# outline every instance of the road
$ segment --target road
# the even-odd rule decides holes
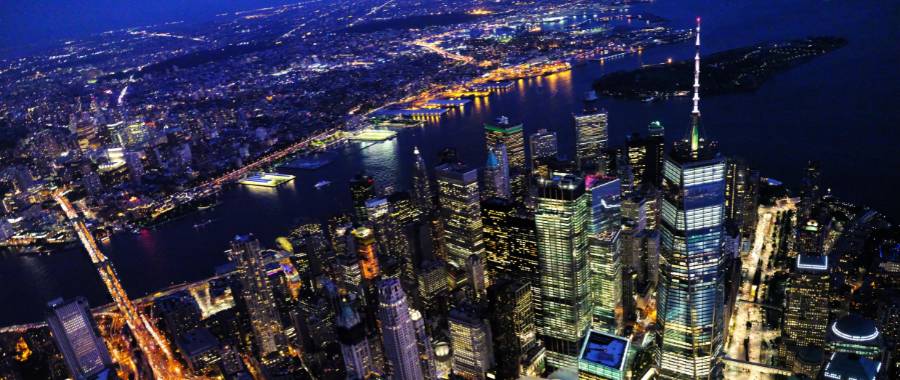
[[[779,203],[772,207],[759,207],[759,216],[752,247],[749,251],[741,254],[743,276],[742,283],[732,317],[725,352],[728,357],[738,360],[756,363],[768,364],[775,352],[774,348],[764,348],[762,342],[776,338],[780,332],[766,329],[764,321],[765,315],[763,308],[760,304],[765,302],[766,281],[772,274],[768,267],[769,261],[779,243],[778,234],[773,239],[772,234],[777,227],[775,223],[777,213],[795,209],[794,202],[787,201]],[[732,366],[727,369],[728,378],[770,379],[771,375],[755,369],[737,368]],[[758,288],[752,282],[758,271],[762,271],[761,275],[762,279]],[[751,328],[747,328],[747,322],[751,323]]]

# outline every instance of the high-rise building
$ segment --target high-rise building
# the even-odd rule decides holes
[[[505,144],[499,144],[488,148],[488,155],[484,170],[484,185],[482,195],[486,198],[494,197],[505,198],[510,198],[511,194],[510,192],[509,165]]]
[[[487,374],[493,365],[493,346],[490,327],[486,321],[478,316],[474,310],[464,305],[451,310],[448,318],[453,352],[452,373],[460,378],[470,380],[482,380],[487,378]]]
[[[282,325],[276,307],[272,284],[270,284],[265,262],[261,251],[259,242],[253,234],[236,236],[232,241],[229,253],[229,259],[236,264],[238,276],[242,285],[241,295],[247,307],[255,345],[260,357],[266,357],[270,355],[279,353],[285,349],[286,339],[283,333]]]
[[[485,272],[484,262],[481,256],[472,253],[466,260],[466,278],[471,292],[470,297],[473,301],[481,300],[485,296],[487,278]]]
[[[441,218],[444,230],[444,242],[449,262],[459,268],[464,268],[466,259],[472,254],[484,255],[483,239],[477,169],[469,169],[460,164],[445,165],[436,168]]]
[[[429,213],[434,207],[434,199],[430,181],[426,164],[417,147],[414,147],[414,167],[412,193],[412,199],[417,208],[423,213]]]
[[[591,236],[589,242],[589,255],[590,270],[591,295],[593,306],[593,318],[592,329],[613,334],[618,333],[618,326],[616,316],[616,309],[620,304],[622,296],[622,272],[619,251],[618,230],[605,230]]]
[[[583,168],[590,166],[596,168],[597,170],[605,172],[607,165],[604,158],[603,151],[607,146],[608,140],[608,114],[606,110],[597,109],[595,100],[587,101],[583,113],[574,116],[575,121],[576,139],[576,155],[579,166]]]
[[[658,336],[657,369],[662,379],[704,379],[718,377],[721,371],[718,358],[722,350],[725,326],[724,315],[724,295],[725,259],[722,253],[725,205],[725,161],[718,153],[714,143],[707,142],[700,133],[699,88],[699,23],[698,19],[695,61],[694,103],[690,132],[687,139],[677,144],[664,162],[661,207],[659,278],[657,289],[657,322],[661,330]]]
[[[511,125],[507,117],[500,117],[495,124],[484,124],[486,145],[489,148],[501,144],[505,145],[508,160],[510,189],[514,200],[523,201],[527,191],[527,186],[525,177],[526,171],[525,139],[522,124]]]
[[[492,198],[482,202],[482,218],[484,226],[484,236],[486,256],[486,268],[490,282],[503,277],[526,280],[530,283],[535,306],[535,313],[539,316],[541,311],[539,265],[534,219],[518,215],[516,203],[506,199]]]
[[[376,251],[376,242],[373,230],[367,227],[360,227],[351,231],[355,241],[356,250],[361,274],[364,279],[370,281],[376,279],[380,274],[380,269]]]
[[[792,362],[800,350],[806,347],[823,347],[829,318],[829,298],[830,280],[828,260],[828,256],[817,256],[799,255],[785,290],[785,306],[782,330],[783,344],[780,352],[788,363]]]
[[[494,353],[497,365],[496,370],[497,378],[506,379],[515,379],[521,377],[520,365],[527,353],[537,342],[537,334],[534,310],[533,294],[528,280],[503,278],[495,281],[488,290],[488,295],[490,314],[490,323],[493,340]]]
[[[108,371],[112,371],[113,364],[106,346],[97,329],[86,299],[79,297],[65,303],[61,298],[49,302],[46,318],[56,344],[62,354],[71,375],[76,379],[92,379]]]
[[[553,157],[557,155],[558,151],[557,137],[556,132],[550,132],[546,129],[541,129],[529,136],[529,143],[532,165],[531,167],[533,172],[535,167],[534,162],[541,158]]]
[[[438,376],[435,359],[435,353],[425,326],[424,319],[421,313],[417,310],[410,308],[409,310],[411,319],[415,330],[420,362],[420,366],[422,371],[424,380],[437,380]]]
[[[366,221],[367,219],[366,201],[374,197],[375,197],[375,182],[373,178],[361,173],[353,177],[350,181],[350,188],[353,207],[353,220],[360,223]]]
[[[591,309],[588,255],[588,196],[585,192],[583,179],[572,175],[558,175],[552,178],[543,178],[538,181],[537,209],[535,219],[540,272],[541,301],[543,310],[540,325],[540,333],[547,350],[547,365],[554,368],[575,368],[581,340],[591,323]]]
[[[339,306],[339,311],[336,316],[336,335],[341,347],[341,352],[343,359],[346,375],[348,379],[366,379],[369,374],[374,371],[372,354],[366,334],[366,328],[359,315],[353,308],[351,304],[348,300],[343,300]]]
[[[385,356],[389,363],[389,372],[393,379],[412,380],[420,380],[424,379],[419,360],[419,352],[415,326],[412,320],[406,296],[398,279],[391,278],[381,281],[378,287],[380,304],[378,315],[382,332]]]
[[[590,175],[586,177],[586,188],[590,195],[590,213],[589,232],[594,233],[618,230],[621,224],[621,210],[622,206],[621,193],[621,182],[618,178],[597,176]]]

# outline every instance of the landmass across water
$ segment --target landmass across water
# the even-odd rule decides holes
[[[705,95],[714,95],[753,91],[776,74],[844,46],[848,42],[844,38],[829,36],[820,36],[787,41],[769,42],[718,52],[701,59],[701,92]],[[594,83],[595,90],[601,94],[614,97],[651,99],[673,96],[685,96],[689,94],[693,84],[693,59],[654,65],[648,65],[635,70],[615,72],[602,77]]]

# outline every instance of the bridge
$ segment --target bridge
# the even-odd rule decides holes
[[[122,314],[140,349],[144,354],[157,380],[182,379],[186,377],[180,365],[165,342],[152,323],[142,314],[128,297],[120,282],[116,272],[112,264],[102,252],[84,222],[68,199],[63,191],[57,191],[53,196],[54,200],[58,203],[77,234],[79,239],[86,250],[115,304]]]

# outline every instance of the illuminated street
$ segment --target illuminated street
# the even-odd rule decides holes
[[[767,268],[770,259],[779,242],[777,238],[773,239],[773,231],[777,228],[775,221],[777,213],[795,209],[794,202],[785,200],[772,207],[760,206],[759,211],[759,219],[751,251],[741,254],[742,264],[742,282],[729,328],[730,334],[727,339],[726,354],[730,359],[768,365],[770,359],[776,352],[773,344],[768,348],[763,348],[763,340],[771,341],[779,335],[778,331],[769,330],[765,328],[763,309],[766,279],[772,274]],[[749,375],[751,379],[770,379],[771,375],[752,369],[738,368],[729,363],[726,371],[735,376],[744,376]],[[761,276],[761,284],[758,288],[752,282],[758,271],[762,271]],[[751,328],[747,328],[749,322]]]

